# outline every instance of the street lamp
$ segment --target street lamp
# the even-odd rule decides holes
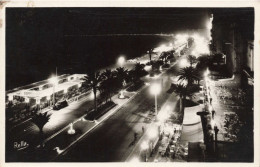
[[[161,89],[160,85],[156,83],[152,85],[151,88],[151,92],[154,96],[155,94],[155,110],[156,116],[158,114],[157,107],[157,95],[160,93]]]
[[[120,56],[118,59],[118,64],[121,66],[123,66],[124,62],[125,64],[125,60],[124,56]]]
[[[53,86],[53,108],[55,104],[55,87],[58,82],[57,77],[53,77],[49,79],[49,81]]]
[[[120,56],[118,59],[118,63],[120,66],[121,67],[124,65],[125,61],[125,57],[124,56]],[[120,92],[119,98],[122,99],[126,98],[125,97],[122,89]]]

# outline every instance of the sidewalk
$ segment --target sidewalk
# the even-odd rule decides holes
[[[161,162],[166,161],[172,161],[172,159],[167,160],[159,154],[158,149],[159,136],[162,126],[161,127],[162,122],[159,122],[159,120],[153,122],[146,128],[145,132],[138,142],[135,146],[133,150],[130,154],[126,160],[126,162],[130,162],[135,160],[137,159],[142,162],[146,161],[151,162],[157,161]],[[179,114],[177,113],[176,112],[176,107],[178,108],[177,98],[175,94],[173,93],[172,93],[163,105],[158,113],[157,119],[160,119],[160,117],[164,116],[166,111],[170,112],[170,114],[169,118],[172,119],[177,118],[175,117]],[[145,151],[143,150],[142,145],[144,145],[144,143],[149,143],[149,148]],[[152,149],[153,151],[153,156],[150,157],[151,153]]]
[[[227,105],[226,105],[220,101],[219,97],[218,99],[216,92],[217,94],[216,86],[231,87],[234,89],[238,89],[240,85],[240,76],[235,75],[232,79],[233,80],[229,80],[209,81],[212,83],[210,88],[210,93],[212,97],[212,106],[216,113],[214,117],[214,121],[217,126],[219,130],[218,135],[218,140],[221,141],[225,141],[225,136],[224,138],[225,131],[224,127],[225,113],[235,112],[236,110],[236,109],[232,107],[232,108]]]

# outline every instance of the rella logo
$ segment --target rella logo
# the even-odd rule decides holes
[[[14,149],[16,149],[18,151],[22,150],[28,147],[29,145],[27,142],[23,141],[19,142],[14,142]]]

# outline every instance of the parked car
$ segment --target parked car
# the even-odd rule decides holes
[[[60,101],[55,104],[53,108],[53,110],[59,110],[63,108],[68,106],[68,103],[65,99],[64,101]]]

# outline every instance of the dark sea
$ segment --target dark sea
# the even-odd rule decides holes
[[[113,36],[70,36],[61,38],[56,41],[45,41],[45,46],[39,46],[29,47],[16,53],[22,55],[18,58],[14,59],[11,54],[6,54],[6,90],[8,90],[28,84],[46,79],[55,74],[56,66],[58,75],[65,74],[82,73],[86,73],[86,70],[90,68],[100,69],[113,64],[116,63],[118,56],[124,55],[128,59],[139,57],[145,54],[148,50],[159,46],[160,45],[171,41],[171,37],[152,35],[118,35]]]

